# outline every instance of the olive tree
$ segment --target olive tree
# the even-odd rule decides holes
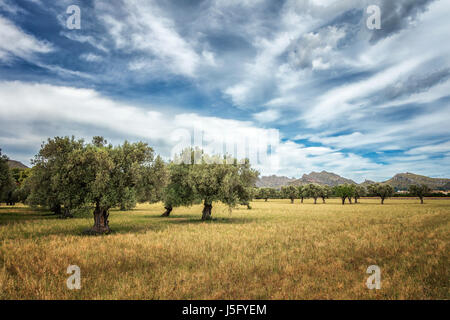
[[[307,197],[306,192],[305,186],[299,186],[297,187],[298,191],[298,194],[301,201],[302,204],[303,202],[305,197]]]
[[[332,195],[332,191],[333,192],[331,187],[327,185],[323,186],[321,186],[320,193],[320,197],[322,198],[323,202],[324,203],[325,203],[325,199],[330,197]]]
[[[259,198],[264,199],[266,203],[267,202],[271,194],[271,192],[270,188],[259,188],[259,192],[258,194]]]
[[[430,193],[431,190],[427,185],[423,184],[421,185],[411,185],[409,188],[409,193],[419,198],[422,205],[424,203],[423,199],[426,194]]]
[[[225,204],[231,209],[241,203],[247,203],[251,200],[253,188],[259,173],[252,169],[248,160],[239,161],[230,157],[222,157],[218,155],[214,155],[210,156],[202,151],[195,150],[189,148],[182,151],[180,155],[176,157],[169,166],[169,181],[165,189],[165,203],[166,211],[163,215],[168,216],[173,207],[190,205],[203,202],[202,220],[211,220],[213,202],[219,201]]]
[[[106,146],[106,141],[101,141],[94,139],[93,143],[86,146],[83,152],[76,158],[74,166],[78,166],[83,172],[83,183],[86,187],[88,192],[85,195],[85,202],[93,204],[95,208],[93,213],[94,217],[94,224],[89,233],[110,233],[109,220],[109,210],[124,203],[133,203],[137,199],[139,182],[141,177],[142,167],[150,164],[153,159],[153,149],[143,142],[131,143],[126,141],[122,144],[114,147],[110,144]]]
[[[314,184],[309,184],[304,186],[304,190],[305,194],[308,198],[313,198],[314,200],[314,204],[316,204],[319,197],[321,197],[322,193],[322,188],[320,185]]]
[[[347,184],[343,184],[334,187],[333,190],[334,195],[342,199],[342,205],[344,205],[347,198],[349,198],[349,199],[354,196],[354,185]]]
[[[43,142],[39,151],[32,161],[33,167],[30,172],[30,176],[26,181],[27,186],[25,187],[29,192],[26,202],[33,206],[40,205],[48,208],[56,214],[66,217],[72,217],[72,209],[81,206],[84,202],[85,187],[82,183],[83,168],[74,167],[73,158],[74,154],[82,152],[84,147],[83,139],[77,140],[72,136],[71,138],[67,137],[61,137],[49,138],[47,142]]]
[[[6,199],[7,203],[8,194],[14,189],[14,181],[8,165],[8,159],[6,155],[2,155],[1,150],[0,148],[0,202]]]
[[[291,185],[287,186],[285,186],[281,187],[281,194],[283,198],[290,199],[292,205],[294,202],[294,201],[298,196],[298,190],[295,186]]]
[[[368,189],[369,193],[370,193],[381,198],[381,204],[384,204],[384,200],[390,197],[394,194],[394,190],[391,185],[385,184],[376,183],[376,184],[369,185]]]
[[[366,195],[366,190],[364,186],[356,185],[354,189],[354,195],[353,195],[355,203],[358,203],[358,199]]]
[[[246,205],[247,209],[251,209],[250,203],[253,199],[254,195],[254,187],[259,175],[259,172],[251,168],[250,161],[246,159],[238,165],[238,173],[240,180],[237,186],[237,191],[239,200],[241,205]]]

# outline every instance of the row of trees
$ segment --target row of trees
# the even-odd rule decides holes
[[[125,141],[122,145],[114,146],[101,137],[94,137],[91,143],[86,143],[81,139],[77,140],[73,137],[55,137],[42,144],[40,151],[32,161],[33,166],[28,176],[17,189],[20,200],[32,206],[44,206],[64,218],[72,217],[74,212],[81,208],[93,207],[94,223],[90,233],[110,233],[109,220],[109,209],[116,207],[126,210],[132,208],[139,202],[164,202],[166,211],[163,215],[168,216],[174,207],[191,205],[203,202],[202,220],[211,219],[213,201],[221,201],[231,208],[239,204],[248,204],[252,199],[252,190],[259,173],[252,169],[248,160],[238,161],[230,157],[210,156],[197,149],[185,149],[178,158],[166,164],[159,156],[155,157],[153,149],[143,142],[131,143]],[[6,157],[2,157],[1,168],[1,186],[11,185],[11,174],[8,170]],[[190,163],[178,161],[187,157],[191,159]]]
[[[352,198],[356,204],[360,198],[366,196],[371,196],[380,197],[382,205],[386,199],[394,195],[394,190],[390,185],[377,183],[370,185],[366,188],[364,186],[351,184],[344,184],[333,187],[314,184],[310,184],[299,186],[293,186],[293,185],[281,187],[280,190],[273,188],[258,188],[254,193],[256,198],[265,200],[272,199],[290,199],[293,204],[295,199],[300,199],[302,204],[305,198],[310,198],[314,199],[314,204],[317,204],[317,199],[321,198],[324,204],[326,198],[335,197],[341,198],[343,206],[348,198],[348,203],[352,203]],[[419,198],[422,204],[425,196],[431,191],[429,187],[425,185],[412,185],[409,189],[410,194]]]

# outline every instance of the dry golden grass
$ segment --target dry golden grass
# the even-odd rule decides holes
[[[92,217],[61,220],[23,206],[0,208],[0,299],[449,299],[449,261],[450,199],[428,200],[421,206],[417,200],[389,200],[382,206],[377,199],[362,199],[360,204],[342,206],[336,198],[314,206],[308,199],[304,204],[290,204],[288,200],[256,201],[252,203],[253,209],[238,208],[230,214],[224,206],[216,204],[213,209],[214,221],[200,222],[201,207],[176,208],[170,218],[158,217],[163,211],[162,204],[142,205],[130,212],[112,211],[109,222],[115,233],[104,236],[87,236],[81,233],[92,225]],[[68,290],[66,286],[66,268],[74,264],[81,267],[82,290]],[[368,290],[365,285],[367,267],[373,264],[381,267],[381,290]]]

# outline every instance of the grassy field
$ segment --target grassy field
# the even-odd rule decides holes
[[[418,200],[390,199],[382,206],[377,199],[362,199],[360,204],[341,206],[339,199],[332,199],[323,204],[313,205],[311,200],[290,205],[289,200],[254,201],[252,210],[241,207],[229,213],[226,207],[216,204],[213,209],[214,221],[200,222],[201,207],[176,208],[170,218],[158,217],[164,211],[161,204],[139,206],[134,210],[126,212],[111,211],[110,224],[115,233],[104,236],[87,236],[82,233],[94,223],[90,215],[69,220],[60,220],[43,211],[34,211],[24,206],[0,207],[0,299],[450,299],[449,241],[450,237],[450,199],[428,200],[421,206]],[[69,265],[77,265],[81,268],[82,290],[68,290],[66,286],[66,270]],[[381,290],[368,290],[365,284],[367,277],[366,268],[374,264],[381,268]]]

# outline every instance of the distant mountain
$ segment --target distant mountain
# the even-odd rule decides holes
[[[294,186],[304,185],[312,183],[322,185],[334,186],[342,184],[358,184],[354,181],[340,176],[334,173],[323,171],[321,172],[312,172],[309,174],[305,174],[299,179],[273,175],[271,176],[264,176],[259,179],[256,184],[257,187],[262,187],[279,188],[288,185],[296,185]],[[432,178],[411,173],[400,173],[388,180],[381,183],[390,185],[397,190],[407,190],[411,184],[425,184],[434,190],[450,190],[450,179],[438,178]],[[359,185],[366,187],[377,182],[370,180],[366,180]]]
[[[382,182],[390,185],[398,190],[407,190],[410,185],[419,184],[424,184],[428,186],[434,190],[447,190],[450,185],[450,179],[440,178],[433,178],[406,172],[408,173],[403,173],[397,174],[389,180]]]
[[[273,175],[271,176],[264,176],[258,179],[259,180],[255,183],[257,187],[261,187],[280,188],[283,186],[288,185],[289,182],[297,180],[294,178],[290,178],[283,176],[279,176]]]
[[[29,168],[20,162],[15,160],[8,160],[8,165],[10,169],[17,168],[22,169],[26,169]]]
[[[371,180],[367,180],[367,179],[359,185],[362,185],[360,186],[366,187],[372,184],[375,184],[376,182]]]
[[[312,172],[309,174],[304,174],[301,178],[291,182],[288,184],[295,185],[303,185],[312,183],[317,184],[323,185],[334,186],[347,183],[350,184],[357,184],[353,180],[342,177],[334,173],[323,171],[321,172]]]

